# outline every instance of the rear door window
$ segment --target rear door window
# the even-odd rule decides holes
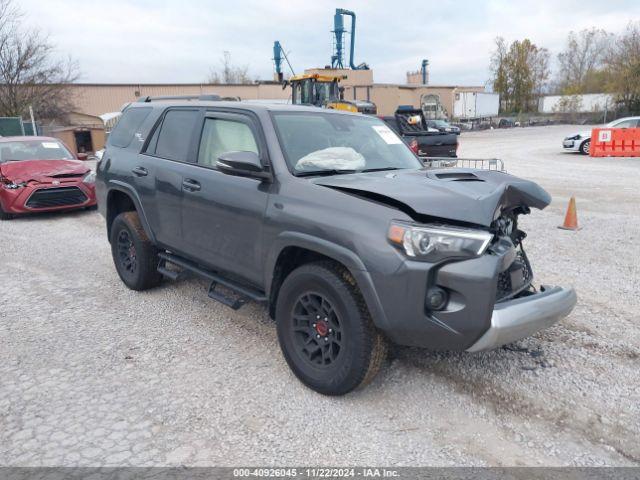
[[[216,162],[222,154],[234,151],[247,151],[259,154],[256,138],[249,124],[240,121],[217,118],[206,118],[203,128],[198,157],[198,164],[209,167],[215,167]]]
[[[114,146],[124,148],[130,144],[135,134],[138,133],[140,127],[153,108],[127,108],[109,136],[109,143]]]
[[[200,113],[198,110],[169,110],[165,115],[157,139],[157,143],[155,147],[155,155],[166,159],[182,161],[186,161],[188,156],[193,132]]]

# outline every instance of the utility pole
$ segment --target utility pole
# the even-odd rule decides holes
[[[32,126],[32,131],[34,136],[37,136],[38,134],[34,118],[34,115],[32,105],[30,105],[29,108],[30,117]]]

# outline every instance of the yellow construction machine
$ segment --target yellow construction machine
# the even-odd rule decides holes
[[[303,74],[301,75],[295,75],[283,83],[283,89],[290,85],[292,88],[292,104],[305,105],[314,105],[319,107],[354,112],[373,114],[377,112],[376,105],[370,102],[354,100],[354,101],[344,100],[343,90],[339,85],[339,81],[347,77],[330,76],[318,74]]]

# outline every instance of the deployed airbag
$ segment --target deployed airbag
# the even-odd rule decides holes
[[[296,170],[357,170],[365,168],[366,161],[362,155],[352,148],[348,147],[331,147],[325,149],[312,152],[301,158],[296,165]]]

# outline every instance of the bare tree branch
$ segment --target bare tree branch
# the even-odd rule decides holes
[[[563,94],[596,93],[604,91],[605,78],[602,74],[605,59],[609,52],[613,36],[602,29],[592,28],[583,30],[577,33],[572,31],[568,34],[565,50],[558,55],[559,69],[557,81],[558,89]]]
[[[218,69],[212,68],[207,79],[208,83],[242,84],[249,84],[254,83],[248,72],[248,65],[237,66],[232,64],[230,51],[224,51],[221,59],[220,60],[220,66]]]
[[[63,119],[73,110],[73,106],[68,86],[78,78],[78,65],[70,59],[58,59],[55,55],[55,49],[46,36],[37,30],[23,27],[22,22],[23,15],[15,6],[12,0],[0,0],[0,116],[23,116],[27,114],[29,106],[32,106],[37,116],[46,119]]]
[[[604,62],[609,76],[608,90],[617,95],[618,100],[629,113],[640,112],[640,21],[628,25],[624,33],[617,38]]]

